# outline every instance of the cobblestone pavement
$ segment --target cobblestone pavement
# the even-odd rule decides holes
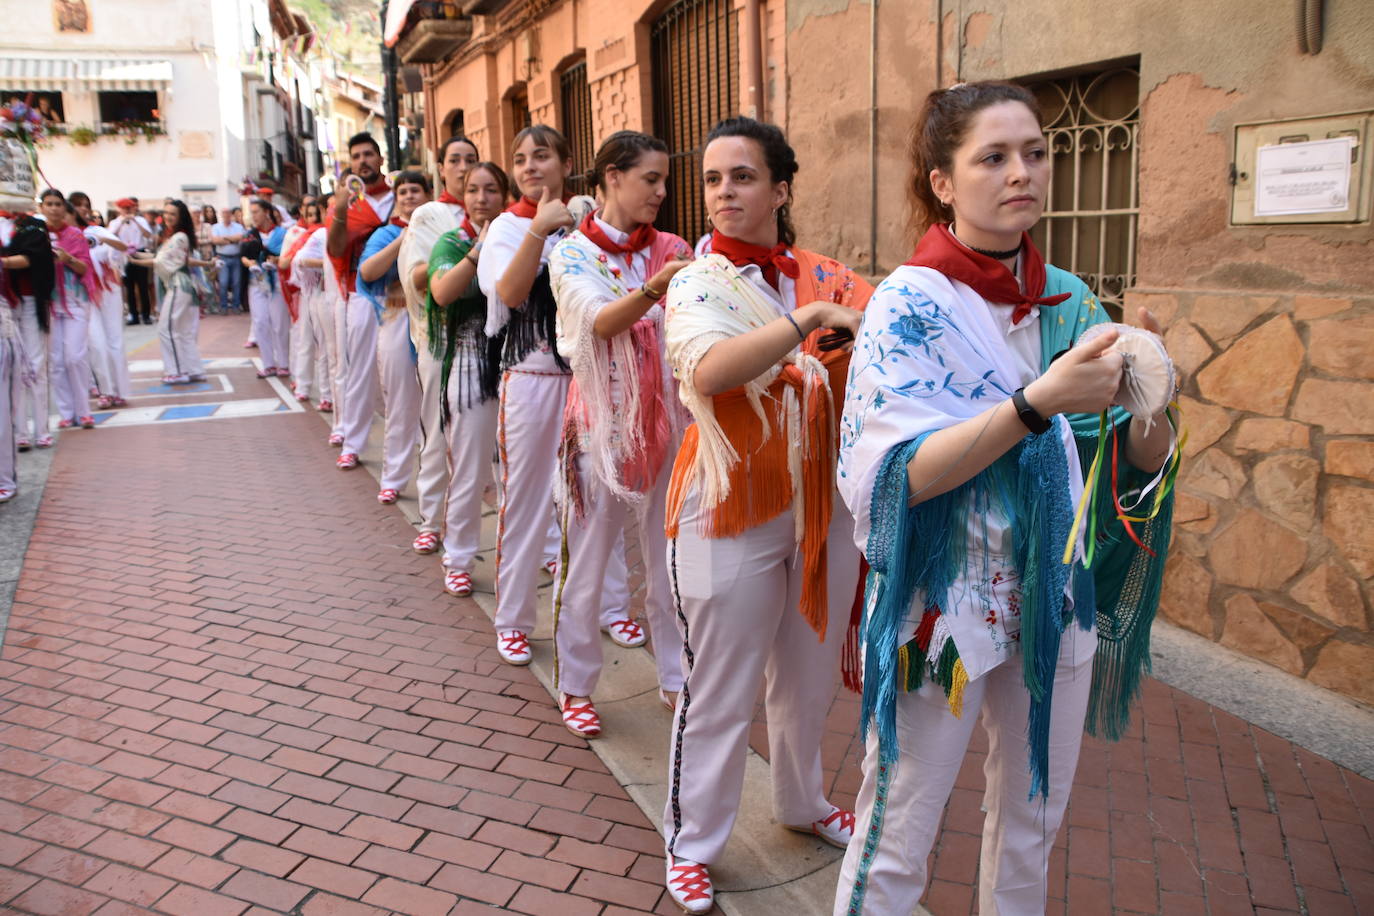
[[[244,417],[222,408],[63,434],[24,567],[0,658],[0,905],[11,911],[52,914],[443,913],[614,914],[677,912],[661,890],[661,841],[585,742],[564,731],[548,695],[527,671],[499,663],[486,619],[474,603],[442,594],[435,559],[409,552],[413,531],[396,509],[378,505],[370,476],[335,471],[319,418],[286,408]],[[1119,744],[1086,743],[1067,823],[1050,861],[1052,913],[1374,913],[1374,787],[1370,782],[1169,687],[1150,681],[1134,730]],[[928,907],[939,916],[972,912],[976,877],[982,749],[976,746],[961,775],[935,853]],[[850,803],[857,786],[857,700],[841,693],[833,705],[823,754],[837,803]],[[233,393],[150,394],[146,408],[278,398],[249,368],[223,368]],[[243,319],[210,319],[201,334],[209,354],[242,357]]]

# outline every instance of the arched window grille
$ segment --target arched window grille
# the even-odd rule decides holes
[[[1119,316],[1123,295],[1135,282],[1138,215],[1139,70],[1134,66],[1115,66],[1107,69],[1065,77],[1025,83],[1040,103],[1053,166],[1045,214],[1031,234],[1047,261],[1078,275],[1108,308]]]

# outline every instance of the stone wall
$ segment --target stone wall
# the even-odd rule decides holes
[[[1151,308],[1167,327],[1167,345],[1184,377],[1181,402],[1188,439],[1176,506],[1174,546],[1165,581],[1161,614],[1176,624],[1322,686],[1374,705],[1374,640],[1369,613],[1374,562],[1374,314],[1374,297],[1332,297],[1137,290],[1127,295],[1127,314],[1140,304]]]

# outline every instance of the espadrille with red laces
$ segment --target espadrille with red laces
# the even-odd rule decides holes
[[[685,912],[691,914],[703,914],[708,912],[714,907],[714,891],[707,866],[701,863],[675,857],[670,854],[666,858],[666,887],[674,903]]]

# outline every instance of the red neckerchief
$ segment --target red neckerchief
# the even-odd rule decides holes
[[[1022,233],[1021,266],[1024,291],[1011,271],[1001,262],[973,251],[955,237],[946,224],[935,224],[930,227],[918,243],[907,265],[930,267],[953,279],[964,283],[989,302],[1014,305],[1011,322],[1016,325],[1036,306],[1044,307],[1055,306],[1071,297],[1069,293],[1045,297],[1046,273],[1043,258],[1027,233]]]
[[[396,215],[389,220],[389,224],[404,228],[408,226],[408,220],[398,215]]]
[[[622,245],[611,240],[598,223],[594,213],[589,213],[579,226],[580,231],[607,254],[617,254],[623,256],[628,256],[652,246],[659,232],[650,224],[641,224],[630,233],[626,244]]]
[[[526,195],[507,207],[505,211],[527,219],[533,219],[537,212],[539,201],[533,197]],[[571,194],[565,194],[561,199],[566,204],[571,198]]]
[[[381,178],[371,186],[365,186],[365,194],[372,196],[378,196],[386,194],[390,189],[384,177]]]
[[[473,225],[465,211],[461,225],[461,229],[468,239],[475,241],[479,235],[479,231]]]
[[[781,243],[771,248],[746,242],[722,235],[719,231],[712,231],[711,252],[724,255],[737,267],[753,264],[761,268],[766,282],[776,290],[779,289],[778,272],[796,280],[800,273],[799,263],[786,255],[787,246]]]
[[[441,203],[462,206],[462,201],[451,194],[444,188],[437,200]]]

